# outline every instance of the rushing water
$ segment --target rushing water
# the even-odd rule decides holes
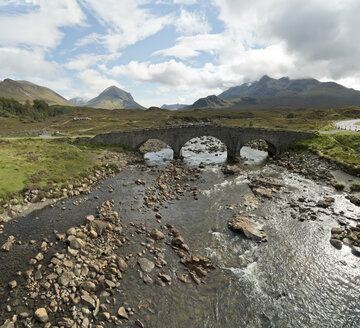
[[[348,247],[338,250],[331,246],[329,242],[331,227],[337,226],[337,219],[341,218],[340,211],[349,219],[359,218],[360,210],[345,199],[344,194],[273,165],[253,167],[236,176],[224,176],[218,165],[208,165],[201,173],[201,179],[195,183],[200,191],[199,200],[195,200],[189,196],[167,204],[160,210],[163,217],[163,224],[169,223],[178,228],[191,249],[211,257],[218,268],[206,277],[206,285],[182,284],[175,279],[172,286],[163,288],[153,285],[144,285],[139,279],[136,262],[130,262],[130,270],[121,285],[127,294],[124,298],[129,304],[138,305],[145,299],[144,310],[139,311],[146,327],[168,328],[187,327],[227,328],[252,327],[360,327],[359,258],[352,255]],[[124,225],[132,221],[147,224],[146,218],[151,214],[151,210],[139,209],[145,187],[133,184],[134,179],[145,179],[148,185],[157,178],[158,172],[150,169],[142,171],[135,167],[127,167],[113,179],[108,180],[85,201],[78,206],[71,206],[70,199],[66,204],[68,210],[62,212],[60,204],[53,209],[48,208],[7,225],[5,231],[24,241],[24,246],[14,247],[12,256],[20,256],[18,262],[8,262],[2,257],[1,277],[9,280],[12,272],[22,269],[24,258],[34,256],[35,250],[27,244],[28,240],[49,236],[53,229],[64,231],[71,226],[82,223],[85,215],[95,212],[95,207],[106,199],[114,199]],[[257,244],[230,231],[227,227],[227,221],[234,213],[228,208],[240,203],[250,191],[248,186],[249,178],[258,176],[270,177],[285,183],[285,187],[271,200],[260,201],[258,208],[251,211],[262,224],[270,237],[267,243]],[[316,220],[299,221],[290,215],[295,211],[288,205],[289,201],[304,197],[306,206],[312,206],[325,196],[335,196],[334,212],[314,207]],[[197,154],[185,149],[183,155],[186,163],[196,165],[201,162],[210,163],[221,163],[226,158],[225,153]],[[164,163],[163,158],[172,155],[167,149],[159,153],[146,155],[148,162],[154,164]],[[165,253],[169,271],[175,268],[178,259],[173,252]],[[262,163],[266,153],[253,152],[253,160],[248,159],[249,163]],[[107,186],[111,186],[115,189],[110,195]],[[133,327],[125,323],[123,327]],[[252,153],[248,148],[245,152]]]

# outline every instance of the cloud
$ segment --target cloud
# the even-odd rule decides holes
[[[64,66],[69,69],[74,70],[84,70],[90,67],[94,66],[103,67],[102,65],[119,58],[121,55],[121,53],[110,54],[104,55],[100,55],[84,53],[78,55],[74,58],[69,60]]]
[[[197,3],[197,0],[173,0],[174,4],[180,4],[189,5],[193,5]]]
[[[176,40],[176,44],[172,47],[160,50],[153,53],[153,55],[158,55],[171,56],[183,59],[194,57],[198,56],[201,51],[210,53],[214,54],[214,51],[218,51],[225,46],[226,42],[223,34],[197,34],[199,35],[181,37]]]
[[[96,41],[104,45],[108,51],[115,52],[119,49],[126,47],[157,33],[172,22],[172,15],[161,16],[151,13],[150,9],[141,6],[147,2],[143,0],[104,0],[100,1],[96,0],[81,0],[82,4],[88,8],[103,26],[107,29],[107,33],[101,36],[97,36]]]
[[[360,49],[358,45],[360,38],[357,32],[360,28],[358,17],[360,10],[360,2],[353,0],[346,1],[336,0],[331,1],[321,0],[314,0],[304,5],[303,1],[297,0],[290,0],[285,2],[280,0],[253,0],[249,2],[230,0],[211,0],[220,9],[219,17],[226,26],[226,33],[234,35],[233,39],[240,43],[246,48],[266,48],[270,46],[282,46],[284,55],[288,58],[292,58],[292,65],[288,67],[288,76],[311,76],[319,78],[329,77],[333,79],[338,79],[354,74],[358,69],[358,63],[360,59]],[[222,61],[231,57],[228,50],[225,57],[222,50],[220,56]]]
[[[31,6],[26,12],[16,13],[0,13],[0,44],[4,46],[9,46],[11,47],[23,45],[32,47],[53,48],[59,44],[64,35],[59,28],[67,26],[72,26],[84,24],[85,17],[76,0],[51,1],[43,0],[36,0],[36,6]]]
[[[0,74],[5,77],[14,75],[18,74],[22,76],[26,75],[34,77],[53,77],[57,76],[61,69],[59,65],[54,62],[50,62],[46,60],[42,51],[38,49],[33,51],[10,47],[2,47],[0,50]]]
[[[193,12],[190,12],[186,10],[182,9],[180,15],[178,19],[176,19],[175,26],[177,31],[183,35],[204,34],[210,32],[211,28],[209,24],[205,15]]]
[[[77,76],[81,81],[83,92],[81,96],[85,98],[92,98],[96,96],[105,89],[113,85],[121,88],[125,88],[115,80],[107,78],[107,77],[101,74],[96,70],[92,69],[88,69],[78,73]]]

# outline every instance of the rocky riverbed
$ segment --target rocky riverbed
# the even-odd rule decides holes
[[[349,247],[336,248],[328,241],[335,239],[345,244],[349,238],[357,246],[359,207],[349,201],[345,191],[336,191],[331,176],[326,173],[331,168],[323,163],[315,166],[311,159],[294,157],[292,169],[290,154],[285,157],[262,167],[221,169],[218,165],[184,166],[182,161],[160,166],[154,164],[129,166],[108,179],[99,181],[92,187],[91,192],[66,199],[42,210],[12,221],[3,226],[0,278],[0,323],[5,327],[112,327],[120,325],[126,327],[240,327],[305,326],[328,327],[356,327],[360,322],[357,300],[360,295],[355,287],[359,259]]]

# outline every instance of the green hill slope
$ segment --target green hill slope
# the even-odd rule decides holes
[[[74,106],[70,102],[55,92],[48,88],[37,85],[27,81],[17,81],[9,79],[5,79],[4,81],[0,82],[0,97],[7,98],[11,98],[20,102],[24,104],[27,100],[31,102],[35,99],[43,100],[50,105],[63,105]]]

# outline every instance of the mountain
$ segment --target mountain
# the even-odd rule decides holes
[[[70,102],[75,105],[80,106],[84,105],[86,104],[88,100],[84,98],[80,97],[75,97],[70,99],[69,98],[69,102]]]
[[[269,77],[265,75],[258,81],[243,84],[239,86],[233,87],[225,91],[219,95],[220,98],[225,99],[241,98],[243,97],[262,98],[280,96],[286,96],[298,94],[306,92],[321,85],[321,82],[314,79],[303,79],[291,80],[286,77],[281,78],[277,80]]]
[[[111,86],[105,90],[96,97],[92,99],[85,104],[86,107],[102,108],[107,109],[133,109],[137,108],[146,109],[136,102],[134,100],[131,94],[115,86]]]
[[[191,105],[187,107],[188,109],[197,108],[210,108],[223,107],[227,105],[227,102],[224,100],[220,98],[215,95],[211,95],[204,98],[201,98],[199,99]]]
[[[360,106],[360,91],[345,87],[334,82],[321,82],[315,79],[296,79],[292,80],[286,77],[275,79],[269,77],[265,75],[258,81],[243,84],[239,86],[233,87],[221,93],[218,97],[229,102],[233,108],[282,108],[286,107],[295,108],[336,108],[348,106]]]
[[[162,109],[175,110],[182,109],[188,106],[189,105],[183,104],[165,104],[161,106]]]
[[[27,100],[31,102],[35,99],[39,99],[44,101],[51,105],[56,105],[54,104],[72,106],[72,104],[64,98],[55,92],[48,88],[34,84],[30,82],[26,81],[18,81],[9,79],[5,79],[4,81],[0,82],[0,97],[8,98],[12,98],[24,104]]]

